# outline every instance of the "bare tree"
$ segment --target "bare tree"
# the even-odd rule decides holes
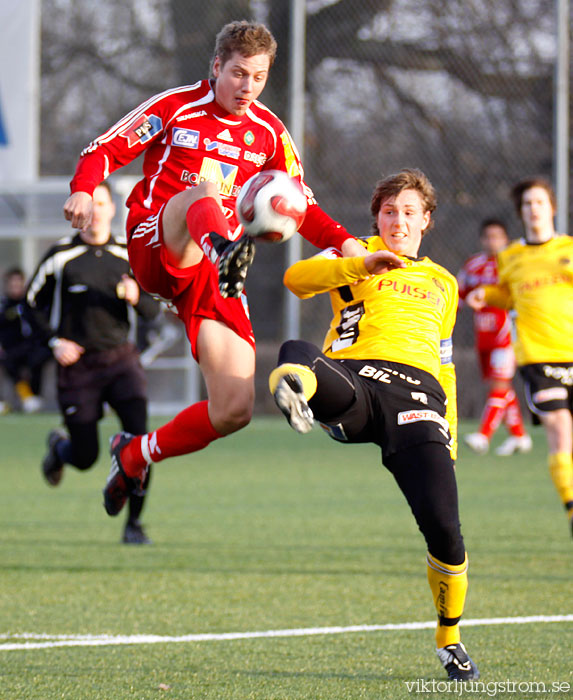
[[[41,124],[41,174],[66,174],[72,171],[80,149],[94,137],[146,97],[172,84],[175,77],[175,36],[168,6],[160,0],[126,0],[120,3],[102,1],[95,4],[80,0],[42,0],[42,83]]]

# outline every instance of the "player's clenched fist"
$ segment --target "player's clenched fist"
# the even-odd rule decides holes
[[[485,291],[482,287],[478,287],[470,292],[466,297],[465,300],[468,306],[474,310],[481,310],[485,305]]]
[[[91,196],[84,192],[79,191],[72,194],[65,203],[64,208],[65,219],[71,222],[72,227],[84,231],[89,227],[92,218],[93,204],[93,200]]]

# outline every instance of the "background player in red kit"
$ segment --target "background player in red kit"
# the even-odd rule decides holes
[[[130,261],[138,282],[149,292],[171,300],[186,327],[188,338],[205,380],[209,401],[201,401],[183,410],[173,420],[152,433],[137,438],[120,432],[111,441],[112,467],[103,495],[107,513],[114,516],[121,510],[129,493],[140,485],[149,463],[200,450],[216,439],[246,426],[251,418],[254,399],[255,349],[243,285],[254,251],[254,242],[242,233],[235,215],[236,196],[246,180],[261,169],[279,169],[298,179],[306,191],[309,207],[300,233],[318,247],[338,246],[345,255],[363,255],[361,244],[321,210],[303,179],[303,170],[295,147],[283,123],[257,99],[265,86],[276,51],[276,41],[265,26],[243,21],[226,24],[217,35],[211,79],[168,90],[147,100],[91,143],[82,153],[71,185],[71,194],[63,209],[74,227],[83,228],[90,222],[93,188],[110,173],[144,153],[143,176],[128,198],[127,236]]]
[[[503,420],[510,435],[496,450],[496,454],[503,456],[529,451],[532,446],[531,437],[525,433],[522,415],[517,397],[511,383],[515,373],[516,364],[511,342],[511,322],[507,311],[493,307],[486,307],[473,313],[475,342],[479,358],[482,375],[488,384],[488,394],[481,418],[479,430],[464,436],[465,443],[477,453],[483,454],[488,451],[490,439]],[[495,284],[498,280],[496,255],[508,245],[509,237],[502,221],[491,218],[483,221],[480,228],[481,251],[471,256],[465,263],[458,274],[460,300],[464,299],[470,291],[483,284]]]

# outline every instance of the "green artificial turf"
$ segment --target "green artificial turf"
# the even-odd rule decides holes
[[[573,698],[573,621],[484,624],[463,628],[462,638],[481,670],[483,686],[463,689],[444,685],[445,675],[435,655],[433,629],[339,630],[337,634],[308,634],[308,629],[432,622],[435,615],[426,579],[425,546],[407,506],[373,446],[340,446],[317,429],[307,436],[296,435],[281,418],[256,418],[248,428],[198,453],[156,465],[143,519],[153,544],[141,547],[119,544],[125,514],[110,519],[103,510],[101,492],[108,470],[107,439],[117,426],[111,417],[102,422],[102,455],[92,471],[80,473],[68,468],[58,489],[46,486],[39,472],[47,431],[58,421],[55,415],[22,416],[14,414],[0,417],[0,699],[5,700],[105,700],[284,699],[327,700],[440,697]],[[478,457],[462,446],[457,466],[463,531],[470,559],[470,584],[465,620],[573,614],[573,540],[547,472],[544,433],[535,428],[533,452],[508,458]],[[227,638],[226,634],[302,629],[298,636]],[[156,635],[119,644],[119,636]],[[184,636],[209,634],[215,638],[188,639]],[[462,423],[461,434],[476,426]],[[30,649],[26,644],[50,645]]]

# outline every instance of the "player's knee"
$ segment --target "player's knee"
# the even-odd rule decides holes
[[[198,185],[187,191],[189,194],[190,204],[206,197],[210,197],[216,200],[219,205],[221,205],[221,200],[218,187],[213,181],[205,181],[198,184]]]
[[[93,448],[91,449],[86,448],[81,450],[75,449],[73,450],[71,463],[77,470],[84,471],[89,469],[96,463],[98,456],[98,449]]]
[[[190,208],[198,201],[207,197],[215,199],[219,206],[222,206],[221,198],[217,187],[213,182],[205,181],[190,189],[181,192],[175,195],[168,201],[163,216],[164,238],[168,244],[171,239],[181,237],[186,240],[188,236],[188,230],[186,222],[186,217]]]
[[[219,191],[218,187],[215,182],[210,180],[206,180],[196,186],[196,192],[199,197],[205,196],[218,197],[219,195]]]
[[[460,527],[459,522],[445,522],[441,523],[435,523],[424,532],[429,553],[437,559],[445,563],[456,565],[463,563],[465,556],[465,547]]]
[[[252,405],[248,404],[238,405],[230,408],[225,417],[225,422],[229,431],[230,432],[234,432],[247,426],[252,419],[253,409]]]
[[[296,340],[286,340],[281,346],[279,351],[278,364],[289,363],[293,361],[292,357],[298,357],[298,344]]]
[[[213,411],[211,419],[214,427],[220,434],[225,435],[235,432],[247,426],[251,422],[253,411],[253,401],[247,397],[238,397]]]
[[[313,361],[320,352],[314,345],[306,341],[298,340],[286,340],[281,346],[279,351],[278,364],[291,363],[312,365]]]

